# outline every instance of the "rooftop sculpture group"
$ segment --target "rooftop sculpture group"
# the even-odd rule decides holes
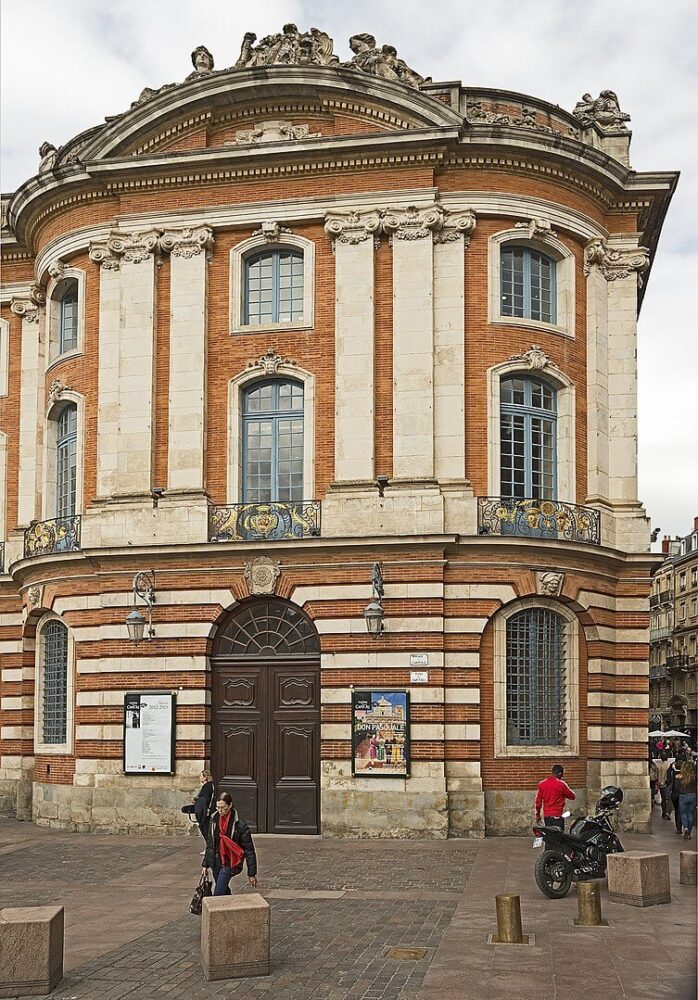
[[[588,126],[595,123],[604,131],[626,130],[625,122],[630,120],[631,116],[621,111],[617,95],[612,90],[602,90],[598,98],[593,99],[590,93],[583,94],[582,100],[578,102],[572,112],[574,116],[578,118],[583,126]]]

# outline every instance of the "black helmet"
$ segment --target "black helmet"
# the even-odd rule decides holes
[[[601,796],[597,803],[597,809],[604,810],[617,808],[622,802],[624,796],[621,787],[609,785],[605,787],[601,790]]]

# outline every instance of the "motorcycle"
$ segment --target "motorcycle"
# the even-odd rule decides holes
[[[614,785],[603,788],[593,816],[580,817],[573,824],[568,834],[554,827],[536,826],[532,830],[539,844],[534,841],[534,846],[545,846],[544,852],[536,861],[534,871],[536,883],[543,894],[552,899],[563,898],[569,891],[573,882],[584,881],[606,877],[606,855],[613,853],[620,853],[624,850],[612,827],[609,817],[620,805],[623,799],[623,791]]]

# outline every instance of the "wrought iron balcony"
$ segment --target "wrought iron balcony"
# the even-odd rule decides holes
[[[670,589],[659,592],[659,603],[662,604],[668,603],[667,604],[673,603],[673,593]]]
[[[24,531],[24,554],[25,558],[43,555],[68,552],[79,550],[80,546],[81,515],[74,515],[66,518],[57,518],[33,523]]]
[[[649,633],[649,641],[654,642],[671,638],[673,634],[673,627],[669,626],[657,628],[650,628]]]
[[[658,664],[660,665],[650,666],[649,671],[649,677],[650,681],[656,681],[666,679],[667,675],[667,668],[666,664]]]
[[[523,499],[504,497],[478,497],[478,534],[483,535],[506,535],[539,538],[558,539],[600,545],[600,513],[592,508],[551,500]]]
[[[320,536],[321,505],[319,501],[274,501],[265,503],[245,503],[222,506],[210,506],[209,511],[209,541],[272,541],[295,538],[316,537]]]
[[[650,608],[654,608],[658,606],[660,602],[660,596],[657,592],[657,594],[650,594],[649,604]]]

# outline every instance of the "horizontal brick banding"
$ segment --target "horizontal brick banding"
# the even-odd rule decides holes
[[[115,706],[77,706],[75,710],[75,723],[83,725],[104,725],[123,724],[124,718],[123,704]],[[185,705],[177,704],[176,709],[176,723],[181,724],[189,723],[200,724],[210,724],[210,707],[202,705]]]
[[[587,724],[592,725],[617,726],[630,726],[639,727],[647,725],[648,713],[648,708],[634,709],[619,707],[615,708],[603,707],[587,707]]]
[[[588,644],[588,657],[593,658],[603,658],[618,661],[626,660],[635,661],[647,661],[649,649],[649,643],[631,643],[590,640]]]
[[[186,689],[201,690],[210,686],[210,675],[206,670],[186,672],[127,672],[80,674],[76,676],[76,691],[102,691],[117,688],[121,690],[151,690],[156,691],[182,688]]]
[[[480,759],[481,755],[481,746],[480,741],[456,741],[452,740],[445,743],[445,760],[449,761],[468,760],[475,761]]]
[[[77,740],[75,745],[76,749],[75,755],[77,759],[121,759],[123,755],[123,745],[122,741]],[[210,753],[209,741],[197,741],[177,740],[175,747],[175,756],[177,760],[194,759],[207,759]]]
[[[385,598],[383,602],[386,618],[393,617],[407,618],[412,617],[441,617],[444,610],[444,602],[442,598],[415,598],[393,599]],[[345,618],[362,620],[367,598],[352,600],[335,600],[306,602],[303,609],[315,620]]]
[[[444,683],[447,688],[474,687],[478,687],[480,682],[480,673],[479,669],[459,669],[450,667],[445,669],[445,674]]]
[[[422,704],[412,701],[410,708],[410,719],[412,723],[422,722],[449,723],[479,722],[479,707],[475,705],[464,705],[458,704],[452,705]],[[321,721],[328,723],[335,722],[344,723],[351,722],[351,705],[323,705],[321,711]]]
[[[601,742],[589,741],[588,746],[588,755],[590,759],[611,760],[615,759],[632,760],[641,760],[646,761],[648,756],[648,749],[647,744],[605,741]]]

